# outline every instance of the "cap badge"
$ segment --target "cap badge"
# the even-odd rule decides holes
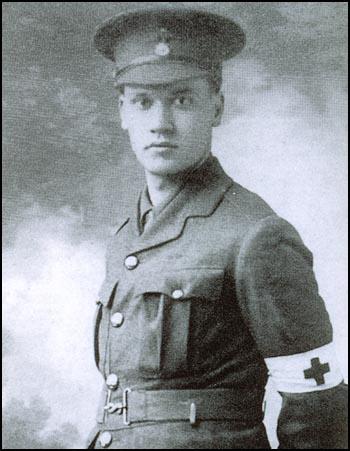
[[[159,56],[167,56],[170,52],[169,39],[170,41],[170,34],[166,29],[162,28],[161,28],[159,33],[159,37],[158,38],[160,42],[157,44],[154,50],[155,54]]]
[[[155,48],[155,54],[159,56],[166,56],[170,53],[170,49],[167,43],[164,43],[162,42],[158,44],[157,45]]]

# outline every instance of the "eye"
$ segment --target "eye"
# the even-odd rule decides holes
[[[146,97],[136,99],[133,103],[141,110],[145,110],[149,109],[152,105],[152,101],[150,98]]]
[[[174,104],[178,106],[184,107],[192,105],[193,101],[191,97],[187,95],[178,95],[174,100]]]

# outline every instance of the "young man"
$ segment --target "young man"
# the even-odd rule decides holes
[[[128,217],[121,220],[108,247],[106,277],[100,292],[95,329],[95,354],[97,366],[105,378],[97,428],[89,448],[136,449],[165,448],[252,449],[269,447],[263,423],[262,403],[268,372],[284,400],[278,424],[280,448],[345,448],[345,390],[332,347],[332,330],[323,301],[319,296],[312,268],[312,256],[293,227],[275,214],[262,199],[231,180],[211,153],[212,128],[219,125],[223,109],[223,98],[220,92],[222,62],[238,53],[244,45],[244,34],[239,26],[226,18],[198,11],[158,9],[119,15],[101,26],[94,37],[97,49],[116,63],[115,75],[122,126],[129,134],[132,149],[145,171],[147,184]]]

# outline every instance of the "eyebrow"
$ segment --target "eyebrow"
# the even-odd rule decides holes
[[[132,95],[131,102],[134,103],[138,101],[138,100],[148,96],[151,95],[149,92],[141,92],[139,93],[134,93],[136,94]]]
[[[185,88],[180,88],[176,89],[169,94],[171,95],[175,95],[191,93],[194,91],[192,89],[188,87],[183,87]],[[143,91],[133,94],[133,98],[156,94],[156,92],[152,91]]]
[[[133,95],[131,99],[131,103],[135,103],[139,100],[144,98],[145,97],[154,95],[155,93],[151,91],[143,91],[133,94]],[[170,93],[169,92],[169,97],[175,97],[179,95],[189,94],[193,94],[193,90],[192,89],[188,87],[183,87],[185,88],[179,88]]]
[[[190,94],[192,93],[192,89],[188,88],[180,88],[178,89],[174,91],[173,91],[171,95],[173,96],[183,94]]]

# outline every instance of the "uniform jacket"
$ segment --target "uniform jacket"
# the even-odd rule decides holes
[[[279,216],[258,196],[239,185],[225,174],[216,158],[210,157],[203,165],[192,173],[180,191],[140,235],[137,205],[117,227],[108,247],[106,275],[100,291],[95,327],[95,360],[100,371],[106,378],[111,372],[118,375],[120,388],[155,389],[232,388],[238,391],[251,388],[254,400],[261,404],[268,375],[264,359],[277,356],[288,356],[323,346],[332,340],[332,329],[324,303],[319,294],[312,267],[312,256],[293,227]],[[218,442],[218,430],[208,434],[208,428],[202,434],[206,441],[196,443],[192,432],[187,436],[182,429],[180,436],[196,446],[183,446],[175,432],[158,425],[154,440],[149,447],[258,448],[268,447],[261,423],[256,430],[247,434],[244,441],[229,426]],[[323,442],[303,432],[306,410],[302,422],[293,395],[285,394],[279,425],[280,446],[285,448],[318,447]],[[123,322],[120,327],[112,327],[111,320],[116,313],[122,313]],[[103,409],[97,418],[103,431]],[[133,268],[126,267],[132,255]],[[146,436],[153,437],[152,427]],[[325,395],[311,394],[318,399]],[[110,447],[118,448],[116,440]]]

